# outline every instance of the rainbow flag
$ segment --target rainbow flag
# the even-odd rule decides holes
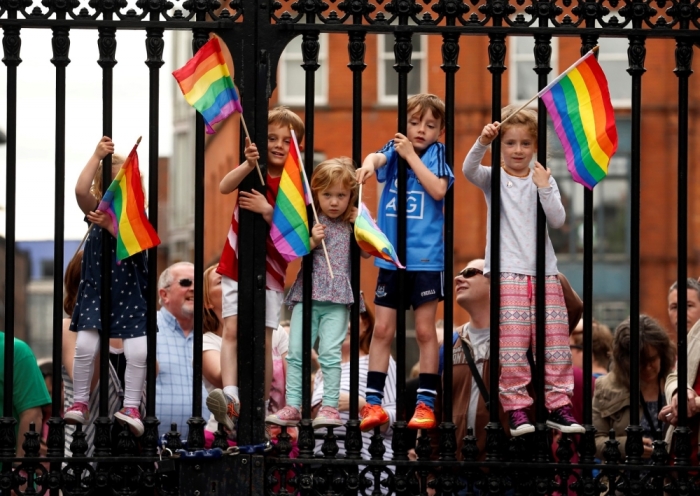
[[[192,106],[203,116],[208,134],[214,134],[214,129],[210,126],[225,119],[235,112],[243,113],[237,90],[234,84],[222,53],[218,38],[214,37],[201,47],[199,51],[181,68],[172,73],[177,81],[186,100]]]
[[[307,205],[311,204],[310,189],[304,173],[295,132],[292,129],[292,141],[282,174],[274,208],[270,234],[273,242],[281,256],[288,262],[310,253],[310,237],[307,214]]]
[[[609,163],[618,146],[617,130],[606,77],[595,56],[598,47],[590,51],[541,91],[537,94],[543,101],[553,121],[555,130],[562,144],[566,158],[567,166],[575,181],[591,189],[607,175]]]
[[[145,214],[145,202],[139,169],[138,157],[135,145],[96,209],[107,213],[112,220],[117,238],[117,260],[120,261],[142,251],[159,245],[161,241]]]
[[[405,268],[400,262],[393,246],[384,233],[379,228],[371,216],[369,211],[365,205],[361,202],[358,214],[354,226],[354,234],[357,242],[361,249],[374,256],[393,263],[399,268]]]

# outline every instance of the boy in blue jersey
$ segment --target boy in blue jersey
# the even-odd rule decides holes
[[[427,429],[435,427],[434,405],[440,378],[438,374],[438,348],[435,322],[438,303],[443,299],[444,266],[443,225],[444,196],[454,180],[453,173],[445,161],[445,147],[437,141],[445,132],[445,105],[436,95],[420,94],[409,98],[407,105],[408,124],[406,137],[399,133],[378,152],[369,154],[357,172],[357,181],[362,183],[376,172],[378,181],[387,183],[382,192],[378,215],[378,225],[392,243],[397,245],[397,185],[399,156],[407,162],[407,243],[405,264],[407,270],[405,288],[398,288],[398,272],[393,264],[377,258],[374,263],[380,268],[375,295],[376,317],[373,337],[370,348],[366,395],[366,402],[361,411],[361,430],[366,432],[389,422],[389,417],[381,406],[391,348],[396,328],[396,315],[399,297],[403,295],[406,305],[414,309],[416,337],[420,353],[420,374],[416,410],[408,425],[412,429]]]

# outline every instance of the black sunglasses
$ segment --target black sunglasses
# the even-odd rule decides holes
[[[473,277],[478,274],[479,275],[483,275],[483,271],[477,268],[473,267],[468,267],[459,272],[459,276],[460,276],[466,279]]]
[[[193,280],[189,278],[183,278],[176,282],[182,287],[189,287],[193,285]],[[166,286],[168,287],[172,286],[170,285]]]

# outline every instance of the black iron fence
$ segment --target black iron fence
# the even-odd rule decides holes
[[[398,97],[398,131],[406,133],[408,85],[414,34],[441,37],[447,115],[445,141],[448,164],[455,164],[455,83],[462,37],[488,37],[492,121],[500,118],[507,38],[511,36],[532,37],[539,88],[548,83],[553,37],[579,37],[582,54],[594,47],[601,36],[627,39],[631,81],[631,189],[630,315],[639,315],[641,96],[647,38],[674,39],[678,93],[678,221],[678,281],[686,280],[687,240],[688,101],[693,45],[698,42],[700,11],[697,0],[582,1],[332,0],[265,1],[261,0],[188,0],[180,4],[160,0],[128,2],[123,1],[1,0],[0,15],[7,80],[6,165],[6,214],[4,415],[0,421],[0,490],[22,494],[146,494],[424,494],[428,493],[549,494],[554,492],[584,494],[699,494],[696,468],[690,466],[690,435],[684,394],[678,397],[680,415],[673,464],[663,441],[655,441],[651,464],[643,464],[639,410],[631,409],[625,459],[621,458],[617,440],[609,440],[602,465],[596,461],[591,402],[591,361],[584,360],[584,434],[578,446],[579,463],[571,463],[573,443],[563,435],[553,463],[541,394],[536,406],[536,431],[532,438],[506,441],[495,408],[491,409],[485,460],[480,460],[473,432],[463,440],[464,461],[457,461],[451,395],[444,393],[437,454],[431,451],[427,435],[420,435],[416,445],[417,461],[410,461],[405,412],[399,407],[393,435],[393,459],[384,461],[381,435],[372,437],[371,459],[362,459],[357,394],[352,395],[345,438],[346,454],[341,459],[332,429],[324,437],[323,457],[315,457],[309,380],[304,382],[298,458],[289,458],[292,444],[284,431],[275,450],[264,453],[253,448],[266,442],[263,405],[265,240],[268,227],[259,215],[241,212],[240,236],[254,241],[240,246],[240,328],[253,330],[239,335],[242,410],[238,430],[239,449],[216,459],[173,455],[182,446],[174,427],[165,450],[159,450],[155,412],[155,381],[148,381],[144,436],[138,442],[124,430],[115,449],[111,448],[106,388],[101,388],[94,457],[88,458],[84,434],[76,433],[72,457],[65,457],[61,397],[61,336],[66,107],[66,80],[72,29],[96,29],[103,80],[103,135],[112,135],[113,73],[117,53],[116,30],[144,30],[150,93],[149,120],[149,197],[158,198],[159,84],[163,62],[164,30],[192,30],[195,52],[216,32],[232,52],[248,125],[262,155],[266,153],[268,102],[276,86],[276,66],[289,40],[301,35],[305,86],[305,162],[311,174],[315,131],[314,93],[321,33],[346,33],[348,38],[348,67],[352,75],[352,159],[361,164],[362,96],[366,37],[382,33],[393,35]],[[15,458],[15,420],[12,416],[15,230],[17,221],[16,198],[18,87],[22,33],[28,28],[53,30],[51,60],[55,67],[56,99],[53,398],[46,458],[39,457],[38,431],[26,434],[24,458]],[[195,274],[203,274],[205,140],[202,118],[197,115],[195,163]],[[202,334],[194,333],[194,387],[187,449],[190,454],[204,447],[202,408]],[[593,191],[585,190],[583,301],[593,300]],[[149,250],[148,377],[155,377],[156,315],[156,249]],[[493,143],[492,271],[499,272],[499,141]],[[687,382],[686,286],[678,286],[678,374],[680,383]],[[397,321],[397,405],[405,404],[405,308],[399,307]],[[445,197],[445,268],[453,267],[454,190]],[[358,391],[358,306],[351,311],[351,390]],[[538,224],[538,278],[544,274],[545,217],[540,209]],[[445,285],[445,342],[450,343],[453,324],[452,288]],[[546,165],[546,109],[539,105],[539,161]],[[544,341],[544,285],[537,285],[537,341]],[[310,377],[310,313],[304,313],[304,378]],[[584,306],[584,356],[591,357],[592,307]],[[398,219],[399,259],[405,254],[406,216],[401,214]],[[359,251],[354,248],[352,280],[356,302],[359,298]],[[399,168],[399,212],[406,212],[405,168]],[[100,376],[105,385],[108,372],[108,340],[102,340]],[[452,354],[445,354],[444,392],[452,391]],[[630,370],[639,370],[639,340],[632,338]],[[639,404],[639,376],[631,374],[630,404]],[[491,297],[491,323],[499,322],[499,297]],[[498,328],[492,325],[491,356],[498,356]],[[536,390],[544,391],[544,370],[539,367],[534,382]],[[202,304],[195,306],[195,329],[201,329]],[[110,286],[105,276],[101,301],[109,301]],[[491,295],[499,295],[499,278],[491,278]],[[631,319],[632,337],[639,336],[639,321]],[[158,218],[158,203],[152,201],[149,218]],[[244,190],[259,186],[250,177],[241,185]],[[498,382],[491,381],[491,398],[498,398]],[[102,306],[103,323],[110,320],[110,307]],[[492,360],[490,377],[498,375],[498,361]],[[202,285],[195,288],[195,301],[202,302]],[[542,364],[545,350],[541,346],[535,358]],[[111,179],[105,166],[104,185]],[[304,279],[310,281],[310,263]],[[400,286],[406,273],[399,271]]]

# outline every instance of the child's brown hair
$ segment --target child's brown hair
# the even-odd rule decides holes
[[[354,205],[357,199],[358,191],[358,184],[356,180],[354,162],[346,156],[327,160],[318,165],[315,169],[312,176],[310,185],[314,203],[317,211],[320,209],[318,195],[333,185],[339,183],[350,190],[350,198],[347,209],[341,217],[342,221],[349,221],[351,214],[351,209]]]
[[[440,98],[433,94],[422,93],[410,97],[407,102],[407,114],[409,119],[416,114],[418,118],[422,118],[426,111],[430,110],[432,113],[434,118],[440,122],[440,130],[442,131],[445,127],[445,104]]]
[[[96,171],[90,191],[90,192],[98,201],[102,199],[104,193],[102,183],[103,161],[101,161]],[[121,167],[125,163],[126,159],[125,157],[119,154],[112,154],[112,168],[117,167]]]
[[[500,128],[501,138],[511,127],[518,126],[522,126],[526,127],[533,140],[535,148],[537,147],[538,131],[538,117],[537,112],[533,109],[526,108],[519,111],[517,114],[513,115],[519,107],[515,105],[508,105],[501,110],[501,122],[505,120],[512,115],[512,117],[504,124]]]
[[[268,126],[274,124],[287,127],[291,125],[295,132],[299,144],[303,140],[305,129],[304,123],[298,115],[285,106],[278,106],[268,111]]]
[[[69,316],[71,316],[75,307],[77,300],[79,286],[81,278],[81,265],[83,257],[83,250],[80,250],[75,254],[66,267],[64,277],[64,293],[63,308],[65,313]]]

